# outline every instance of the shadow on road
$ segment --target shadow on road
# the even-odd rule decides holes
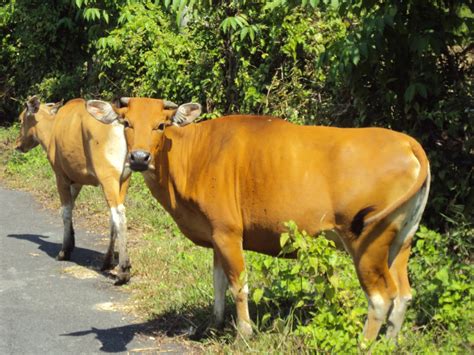
[[[80,266],[88,268],[109,278],[115,279],[116,276],[107,271],[100,271],[100,269],[104,255],[92,249],[81,248],[76,246],[72,254],[70,262],[72,262]],[[38,249],[55,259],[61,248],[62,244],[48,241],[49,237],[47,236],[31,234],[10,234],[6,237],[23,240],[27,240],[38,245]]]
[[[189,318],[181,313],[174,311],[169,311],[157,316],[152,320],[142,323],[125,325],[125,326],[103,329],[92,327],[88,330],[84,330],[63,334],[60,336],[68,336],[79,337],[93,334],[102,344],[100,351],[112,353],[127,351],[135,352],[141,349],[127,349],[127,345],[137,336],[160,338],[166,337],[172,340],[166,344],[159,344],[159,352],[183,353],[187,353],[190,349],[181,342],[173,341],[172,338],[182,337],[194,340],[199,340],[208,337],[211,333],[207,331],[208,319],[203,322],[203,315],[209,315],[212,309],[211,306],[186,309],[193,314]]]
[[[95,334],[96,339],[100,341],[102,345],[100,349],[102,351],[111,353],[127,351],[127,346],[134,338],[138,334],[151,334],[151,327],[147,322],[142,324],[134,324],[106,329],[101,329],[93,327],[89,330],[83,330],[65,334],[61,334],[61,336],[68,336],[79,337],[91,334]]]

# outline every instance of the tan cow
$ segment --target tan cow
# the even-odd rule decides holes
[[[75,239],[72,218],[72,212],[75,200],[83,185],[101,186],[110,209],[111,216],[110,229],[110,243],[103,264],[103,269],[109,269],[113,264],[115,239],[118,238],[119,248],[119,271],[117,284],[126,283],[130,277],[130,264],[126,246],[126,216],[123,204],[129,181],[130,170],[124,169],[127,151],[124,135],[124,126],[118,123],[104,124],[93,118],[86,109],[84,100],[80,99],[71,100],[58,110],[58,106],[40,104],[38,97],[33,97],[26,103],[26,108],[20,115],[21,126],[20,135],[17,141],[17,149],[22,152],[26,152],[40,144],[45,151],[56,176],[57,187],[62,207],[62,216],[64,224],[64,234],[62,248],[57,257],[58,260],[69,260],[75,245]]]
[[[401,327],[407,305],[412,296],[407,273],[407,265],[411,242],[426,205],[430,182],[429,163],[421,146],[411,137],[394,131],[377,128],[350,129],[298,126],[277,118],[257,116],[230,116],[187,126],[201,112],[198,105],[182,105],[176,113],[165,109],[161,100],[132,98],[128,102],[128,107],[117,109],[105,102],[93,102],[96,117],[100,120],[104,112],[124,122],[132,170],[143,171],[148,186],[155,197],[172,216],[185,235],[196,244],[214,249],[214,315],[217,323],[222,325],[224,314],[224,296],[228,281],[236,303],[239,330],[245,335],[252,332],[247,302],[249,289],[242,276],[245,269],[243,250],[251,250],[275,256],[280,252],[279,236],[285,229],[283,223],[293,219],[301,229],[315,236],[324,231],[352,256],[360,283],[368,298],[368,316],[364,331],[366,339],[374,339],[388,316],[388,336],[395,337]]]

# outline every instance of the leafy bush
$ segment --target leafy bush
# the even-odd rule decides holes
[[[250,273],[255,275],[257,286],[252,295],[253,302],[261,305],[260,328],[268,328],[270,319],[275,325],[283,319],[291,324],[293,333],[304,338],[304,342],[309,349],[321,351],[346,351],[357,348],[359,336],[363,325],[362,320],[365,313],[365,299],[358,283],[350,258],[342,252],[336,250],[333,242],[323,237],[314,238],[303,231],[299,232],[294,222],[285,223],[289,231],[281,235],[282,255],[295,254],[296,260],[289,260],[253,255],[251,260]]]
[[[474,269],[473,265],[463,252],[457,253],[450,252],[449,247],[450,242],[447,237],[421,226],[413,248],[414,257],[410,265],[412,279],[416,292],[414,299],[415,320],[418,325],[425,325],[432,328],[445,329],[462,334],[462,341],[467,343],[470,329],[472,329],[472,323],[474,312],[474,291],[472,280]],[[464,241],[472,246],[472,229],[471,232],[471,240]]]
[[[301,337],[307,349],[324,352],[355,352],[358,348],[367,305],[355,273],[351,258],[346,254],[334,248],[334,244],[323,237],[313,238],[303,231],[299,231],[293,221],[286,224],[288,232],[281,235],[282,255],[293,253],[295,261],[250,254],[250,274],[256,286],[251,298],[257,304],[259,330],[263,332],[269,331]],[[470,334],[473,324],[473,267],[462,257],[449,259],[448,241],[440,234],[422,227],[417,234],[409,267],[414,290],[414,302],[410,308],[401,333],[398,350],[407,349],[414,352],[427,350],[425,343],[418,343],[418,338],[423,336],[433,338],[432,348],[458,351],[468,347],[474,340]],[[373,350],[384,352],[393,351],[395,343],[384,340],[373,345]]]

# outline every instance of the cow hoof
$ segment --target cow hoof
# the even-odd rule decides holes
[[[63,261],[70,260],[71,252],[66,252],[68,251],[61,250],[57,256],[56,259],[59,261]]]
[[[117,279],[114,285],[119,286],[128,283],[131,277],[130,278],[130,273],[120,273],[117,275]]]
[[[238,332],[242,337],[247,338],[251,337],[253,333],[253,330],[251,324],[248,324],[250,323],[244,321],[240,321],[238,324]]]
[[[117,280],[114,284],[118,286],[121,285],[128,283],[131,277],[130,272],[130,267],[123,269],[120,267],[118,268],[120,269],[117,275]]]

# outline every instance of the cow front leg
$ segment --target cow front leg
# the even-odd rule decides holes
[[[237,328],[240,334],[246,337],[250,336],[253,332],[248,307],[248,295],[249,291],[247,283],[247,278],[245,274],[245,268],[241,235],[235,235],[223,234],[214,236],[214,249],[222,263],[223,270],[229,282],[231,291],[236,305],[237,321]]]
[[[114,229],[116,231],[116,235],[118,239],[119,249],[119,262],[118,279],[116,284],[119,285],[126,283],[130,280],[130,270],[131,266],[127,250],[127,223],[125,209],[124,205],[118,205],[117,208],[112,208],[111,210]]]
[[[224,324],[225,304],[225,296],[228,285],[228,281],[222,265],[222,262],[218,255],[219,254],[214,250],[214,262],[213,275],[214,297],[214,307],[213,311],[214,319],[214,326],[218,329],[222,329]]]
[[[71,255],[73,250],[75,246],[75,235],[72,220],[72,214],[74,205],[74,201],[71,190],[71,185],[65,181],[62,177],[57,177],[57,185],[61,203],[61,213],[63,221],[63,241],[61,250],[57,256],[57,260],[70,260]]]
[[[104,259],[102,270],[110,269],[113,265],[115,241],[118,238],[119,254],[119,267],[116,285],[120,285],[126,283],[130,280],[130,270],[131,266],[127,250],[127,224],[125,208],[123,204],[128,186],[129,179],[127,179],[120,184],[118,177],[117,179],[103,180],[102,185],[106,199],[110,208],[110,241],[108,249]]]

